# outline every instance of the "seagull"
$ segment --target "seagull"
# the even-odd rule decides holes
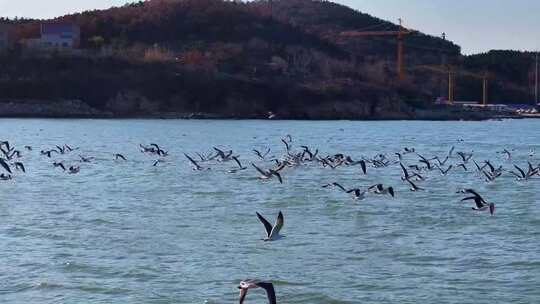
[[[408,179],[405,180],[411,185],[411,186],[410,190],[414,192],[416,191],[420,191],[425,189],[419,187],[411,181]]]
[[[21,154],[20,151],[16,150],[12,150],[14,151],[9,155],[6,157],[10,160],[14,158],[21,158]]]
[[[156,153],[156,149],[153,147],[148,147],[141,144],[139,144],[140,148],[142,149],[141,152],[144,153]]]
[[[15,162],[14,164],[16,169],[22,171],[24,173],[26,173],[25,167],[23,163],[21,162]]]
[[[283,215],[281,211],[280,210],[275,223],[273,227],[262,215],[257,212],[256,213],[256,214],[258,218],[264,226],[266,231],[267,235],[265,239],[262,240],[267,241],[274,241],[279,239],[283,237],[279,233],[282,228],[284,224],[284,219]]]
[[[24,148],[28,151],[32,151],[32,147],[27,145],[28,146],[24,146]]]
[[[332,182],[334,183],[324,185],[321,187],[325,188],[332,187],[337,187],[343,191],[343,192],[347,192],[348,190],[340,184],[336,182]]]
[[[264,180],[266,180],[272,178],[272,176],[276,176],[281,184],[283,183],[282,177],[281,176],[278,172],[277,170],[273,170],[271,169],[267,171],[265,171],[256,166],[255,164],[251,163],[251,165],[262,175],[258,178]]]
[[[317,155],[319,151],[318,152],[318,148],[314,153],[309,149],[310,148],[306,146],[302,146],[300,147],[304,150],[301,156],[300,160],[303,161],[313,161]],[[308,154],[309,157],[304,159],[305,154]],[[351,161],[352,163],[352,160]]]
[[[69,174],[76,174],[80,172],[80,167],[78,166],[70,166],[69,170]]]
[[[114,155],[116,160],[121,159],[125,161],[128,160],[121,154],[116,154]]]
[[[353,161],[351,157],[349,156],[348,155],[345,159],[345,164],[348,165],[352,166],[360,164],[363,174],[366,175],[367,173],[367,169],[366,162],[363,160],[357,161]]]
[[[63,171],[66,171],[66,169],[63,163],[61,162],[54,162],[53,165],[55,168],[59,167],[63,169]]]
[[[439,165],[440,166],[444,166],[449,159],[449,156],[446,156],[446,157],[442,162],[439,157],[435,157],[435,161],[436,159]]]
[[[450,158],[453,157],[453,153],[455,149],[455,146],[452,146],[448,153],[448,155]]]
[[[254,280],[243,280],[238,287],[240,290],[239,300],[239,304],[243,304],[245,300],[248,290],[251,289],[261,288],[265,290],[268,298],[269,304],[277,304],[276,299],[275,290],[273,284],[268,282],[262,282]]]
[[[291,151],[290,150],[290,146],[288,142],[284,139],[281,139],[281,141],[285,144],[287,152]]]
[[[84,157],[81,155],[79,155],[79,156],[81,160],[81,162],[85,162],[86,163],[90,162],[95,158],[91,157],[87,157],[89,158]]]
[[[458,168],[463,168],[464,171],[468,171],[468,170],[465,164],[463,163],[462,164],[458,164],[457,167]]]
[[[0,174],[0,180],[4,181],[11,180],[12,178],[12,176],[10,174],[6,175],[4,174]]]
[[[439,166],[437,167],[441,173],[441,175],[446,176],[453,167],[453,165],[451,165],[445,170],[444,170]]]
[[[506,154],[506,158],[509,162],[511,160],[512,156],[511,152],[506,149],[505,149],[501,152],[499,153]]]
[[[215,147],[213,148],[217,153],[216,158],[218,155],[221,159],[218,161],[224,162],[229,161],[233,159],[232,157],[233,151],[231,150],[226,153],[223,151]]]
[[[488,163],[486,161],[483,166],[480,166],[474,159],[473,162],[476,167],[478,172],[484,171],[483,170],[487,165],[488,167]]]
[[[486,182],[491,182],[496,181],[494,180],[502,175],[502,172],[498,171],[492,172],[481,171],[484,175],[486,178]]]
[[[336,182],[328,184],[321,186],[324,188],[332,187],[336,187],[340,189],[342,191],[348,193],[348,194],[353,193],[354,195],[353,199],[357,200],[361,200],[365,199],[365,195],[367,192],[368,191],[363,191],[358,188],[355,188],[348,190],[340,184]]]
[[[243,166],[242,166],[241,162],[239,160],[236,156],[232,156],[233,160],[237,163],[239,168],[237,168],[229,170],[229,173],[235,173],[239,171],[245,170],[248,168]]]
[[[257,150],[258,149],[253,149],[254,154],[258,156],[261,160],[264,160],[266,157],[270,152],[270,148],[268,148],[266,152],[264,154]]]
[[[57,150],[58,148],[57,152],[61,154],[65,154],[66,150],[65,152],[66,148],[65,147],[61,147],[57,145],[56,146]]]
[[[153,164],[152,166],[155,167],[160,163],[164,162],[163,161],[162,159],[157,159]]]
[[[474,200],[476,204],[476,208],[472,208],[473,210],[482,211],[489,209],[492,216],[495,210],[495,205],[492,203],[487,203],[475,190],[471,189],[463,189],[459,191],[457,193],[471,194],[474,196],[470,197],[467,197],[461,200],[462,201],[470,200]]]
[[[78,147],[76,148],[72,148],[68,145],[66,144],[64,145],[65,149],[66,149],[71,152],[72,151],[80,149]]]
[[[357,188],[354,188],[356,189],[352,189],[345,192],[350,193],[354,193],[354,198],[352,199],[359,200],[364,200],[367,192],[366,190],[363,191]]]
[[[477,195],[470,197],[465,198],[460,201],[474,200],[476,207],[473,207],[472,210],[479,211],[484,211],[489,210],[490,214],[493,215],[495,211],[495,204],[486,202],[481,196],[477,194]]]
[[[415,149],[414,148],[410,148],[406,147],[403,149],[403,154],[415,153]]]
[[[457,152],[458,155],[462,158],[463,162],[464,163],[468,163],[468,161],[472,158],[473,154],[474,153],[469,153],[469,154],[462,152]]]
[[[184,154],[185,156],[190,162],[193,166],[193,170],[196,171],[198,171],[205,170],[205,168],[201,167],[195,160],[185,153]],[[206,170],[209,170],[211,168],[206,168]]]
[[[424,180],[424,177],[418,174],[419,173],[415,173],[411,175],[410,175],[408,171],[401,162],[400,165],[400,166],[403,172],[404,177],[403,175],[401,178],[403,181],[408,180],[414,177],[415,177],[419,180]]]
[[[432,166],[430,162],[431,161],[427,159],[421,155],[417,153],[417,155],[422,159],[419,162],[426,164],[428,170],[432,170]]]
[[[43,149],[40,153],[43,155],[45,155],[49,158],[51,158],[52,151],[53,152],[59,153],[59,152],[55,150],[43,151]]]
[[[532,177],[538,173],[539,168],[534,168],[530,162],[529,164],[529,168],[527,173],[517,165],[514,165],[514,167],[518,170],[519,174],[513,171],[508,171],[515,176],[516,176],[517,180],[521,181],[523,180],[527,180]]]
[[[373,191],[373,193],[378,194],[389,194],[393,197],[395,196],[393,187],[384,188],[383,184],[377,184],[368,188],[368,190]]]
[[[157,149],[153,152],[155,153],[159,156],[168,156],[168,152],[163,150],[164,149],[162,149],[156,144],[150,144],[150,146],[152,146],[156,148]]]

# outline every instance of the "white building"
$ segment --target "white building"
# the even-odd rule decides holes
[[[68,49],[78,48],[80,45],[80,29],[78,26],[71,23],[42,23],[41,26],[41,35],[40,42],[43,47],[62,48],[70,48]]]

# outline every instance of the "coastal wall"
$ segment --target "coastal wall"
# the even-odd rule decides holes
[[[14,100],[10,101],[4,101],[0,102],[0,117],[29,117],[44,118],[48,117],[61,118],[82,117],[82,118],[105,117],[114,117],[113,113],[98,110],[91,107],[79,100],[42,101],[36,100]]]
[[[0,118],[136,118],[191,119],[267,119],[269,115],[265,112],[236,112],[232,107],[230,111],[210,112],[160,111],[158,104],[135,94],[118,94],[114,101],[109,103],[106,110],[96,109],[79,100],[64,100],[54,101],[32,100],[0,100]],[[299,109],[289,109],[275,112],[277,119],[320,120],[337,120],[341,119],[354,120],[482,120],[502,118],[521,118],[526,117],[515,114],[505,114],[489,111],[470,111],[462,109],[449,107],[441,107],[426,109],[415,109],[404,103],[393,100],[382,102],[338,101],[330,102]]]

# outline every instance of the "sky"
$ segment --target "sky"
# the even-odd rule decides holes
[[[535,0],[333,0],[383,19],[397,23],[397,18],[403,18],[405,26],[439,37],[444,31],[448,39],[462,46],[463,53],[468,54],[484,52],[493,49],[540,50],[540,0]],[[119,6],[132,1],[120,0],[0,0],[0,16],[9,17],[16,17],[49,18],[84,10]]]

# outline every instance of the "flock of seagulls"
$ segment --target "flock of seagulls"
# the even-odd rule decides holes
[[[342,167],[356,168],[357,175],[378,177],[377,171],[387,168],[399,172],[401,182],[407,186],[411,192],[429,191],[429,181],[435,175],[447,176],[453,172],[475,176],[478,182],[494,183],[503,176],[510,176],[523,183],[540,176],[540,165],[534,165],[531,161],[534,154],[533,150],[529,151],[526,168],[513,163],[513,150],[505,149],[496,153],[504,157],[504,164],[495,165],[496,160],[477,160],[473,151],[459,151],[453,146],[443,155],[422,155],[412,147],[406,147],[392,154],[379,153],[373,157],[363,157],[355,159],[349,155],[339,153],[323,156],[317,148],[302,145],[296,146],[292,136],[288,135],[280,140],[283,147],[275,149],[282,155],[274,155],[270,147],[252,150],[255,161],[249,162],[250,166],[246,166],[239,155],[230,150],[213,147],[211,152],[196,152],[192,154],[182,154],[195,171],[210,171],[215,164],[232,163],[227,173],[236,174],[243,172],[252,172],[254,178],[267,182],[273,180],[282,184],[286,183],[287,172],[307,166],[317,166],[324,170],[338,171]],[[367,201],[371,195],[387,196],[390,200],[396,197],[395,185],[388,185],[377,183],[371,185],[347,187],[340,181],[328,181],[322,188],[342,193],[354,201]],[[18,171],[22,174],[28,172],[23,162],[24,151],[29,152],[34,149],[29,145],[20,150],[7,141],[0,141],[0,181],[12,181]],[[100,161],[95,157],[79,154],[77,163],[69,164],[54,159],[56,155],[75,153],[80,148],[64,145],[40,151],[40,155],[51,164],[52,168],[71,174],[78,174],[81,170],[80,164]],[[489,212],[493,217],[496,207],[495,203],[490,201],[473,189],[466,188],[456,192],[466,196],[459,201],[465,203],[474,203],[469,210],[477,212]],[[280,232],[284,225],[284,214],[280,210],[273,225],[257,211],[257,217],[264,227],[264,242],[278,241],[284,237]],[[276,304],[276,295],[273,283],[254,280],[243,280],[238,287],[240,291],[240,304],[244,303],[248,290],[260,288],[266,291],[269,303]],[[147,145],[139,144],[139,152],[156,158],[152,166],[159,166],[170,153],[155,143]],[[111,161],[127,162],[129,158],[120,153],[111,153]]]

